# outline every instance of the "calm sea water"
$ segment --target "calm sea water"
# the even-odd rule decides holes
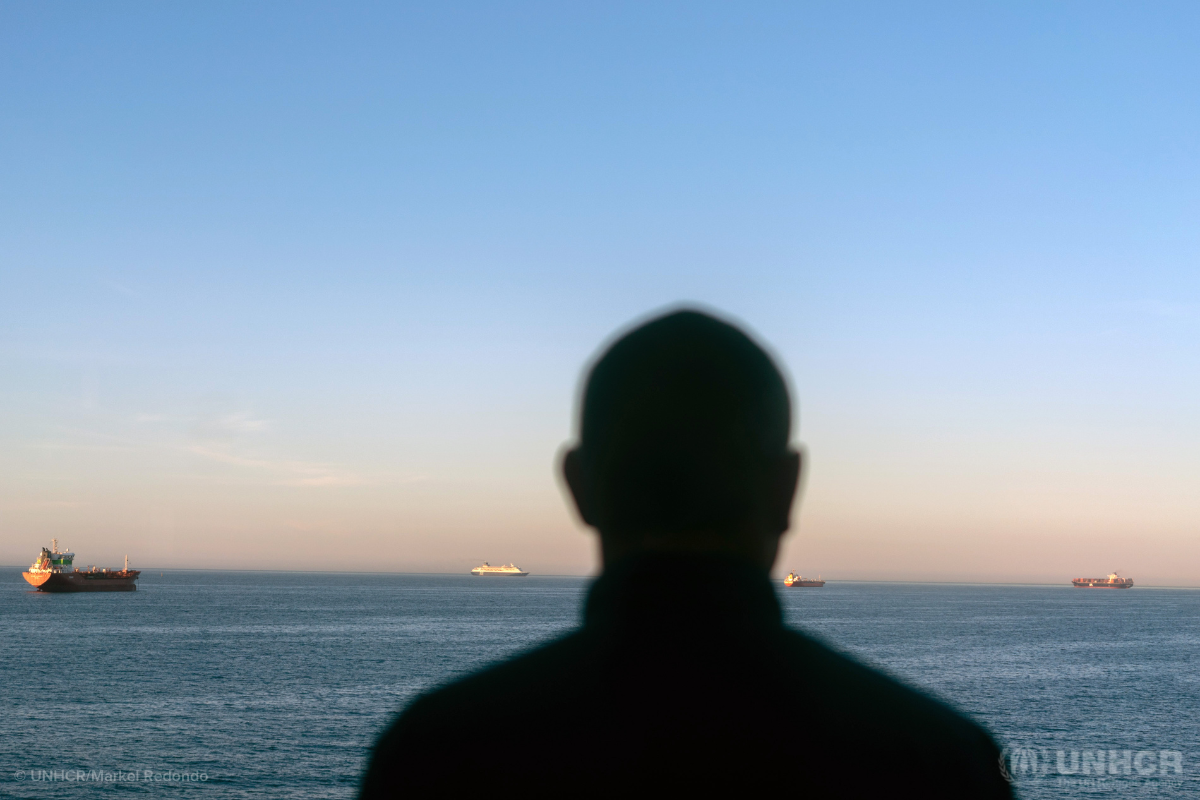
[[[554,636],[576,625],[588,581],[575,578],[482,579],[464,576],[185,572],[146,573],[136,594],[46,595],[28,591],[16,568],[0,569],[0,796],[67,798],[140,794],[156,797],[240,798],[245,797],[352,798],[370,743],[399,707],[421,690]],[[1113,593],[1058,587],[833,583],[819,590],[780,590],[789,623],[956,704],[989,727],[1005,747],[1022,797],[1200,797],[1200,591],[1141,588]],[[780,709],[780,724],[805,709]],[[1106,764],[1102,775],[1093,764],[1101,750]]]

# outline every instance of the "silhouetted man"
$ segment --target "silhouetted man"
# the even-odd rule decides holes
[[[581,408],[579,445],[563,458],[563,473],[583,520],[599,531],[604,572],[589,591],[582,628],[545,646],[424,695],[410,705],[379,741],[362,787],[362,798],[502,793],[565,797],[621,796],[641,792],[711,796],[717,792],[837,797],[1005,798],[1012,794],[1000,771],[996,746],[978,726],[944,705],[783,626],[780,607],[768,577],[788,520],[801,468],[800,454],[789,447],[790,403],[785,383],[767,354],[740,331],[705,314],[685,310],[650,321],[620,339],[597,361],[588,378]]]

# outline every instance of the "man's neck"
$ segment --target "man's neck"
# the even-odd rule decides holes
[[[779,536],[751,531],[727,532],[696,531],[690,532],[615,534],[601,532],[600,537],[602,563],[605,568],[629,558],[646,555],[726,557],[751,563],[767,571],[773,566],[778,552]]]

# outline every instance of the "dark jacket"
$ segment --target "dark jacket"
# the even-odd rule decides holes
[[[783,626],[780,606],[766,574],[743,564],[703,559],[644,558],[608,570],[590,589],[583,628],[551,643],[417,698],[378,741],[360,792],[363,799],[496,794],[532,796],[593,797],[626,795],[637,789],[675,795],[722,792],[795,794],[832,797],[1008,798],[1012,791],[1000,772],[998,748],[980,727],[941,703]]]

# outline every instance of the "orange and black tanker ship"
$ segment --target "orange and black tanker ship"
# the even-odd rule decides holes
[[[25,580],[42,592],[136,591],[140,570],[129,570],[127,555],[124,570],[98,569],[94,567],[84,571],[72,567],[74,553],[58,551],[57,540],[52,540],[52,549],[42,548],[40,555],[28,571],[22,573]]]
[[[824,586],[825,582],[819,577],[817,579],[805,578],[793,571],[784,578],[784,586],[791,588],[819,588]]]

